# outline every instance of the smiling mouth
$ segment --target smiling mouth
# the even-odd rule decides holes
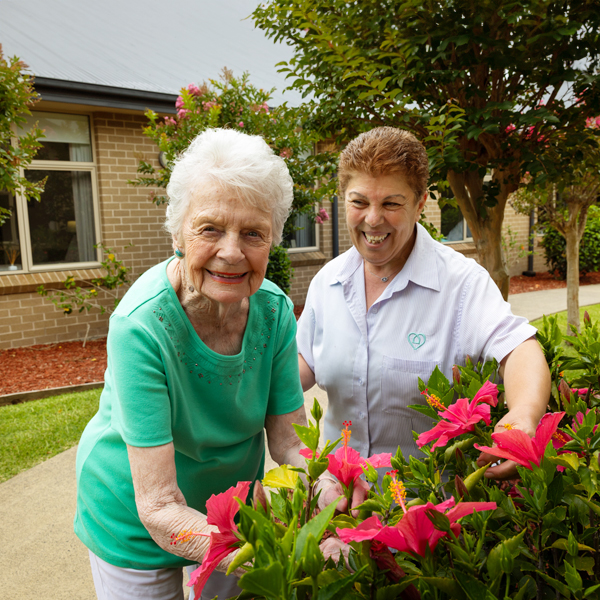
[[[389,233],[384,234],[380,235],[375,235],[367,234],[366,232],[362,232],[365,238],[368,243],[374,245],[381,244],[389,235]]]
[[[228,273],[212,271],[205,269],[212,277],[214,279],[223,283],[239,283],[243,281],[248,272],[240,273]]]

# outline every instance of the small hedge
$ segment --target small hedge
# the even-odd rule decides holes
[[[293,270],[287,250],[281,246],[275,246],[271,248],[266,274],[266,278],[277,285],[285,293],[289,295],[291,280],[293,274]]]
[[[579,261],[580,275],[600,270],[600,207],[592,206],[589,211],[584,234],[580,242]],[[566,240],[557,230],[551,227],[547,227],[541,243],[545,252],[546,263],[549,268],[549,272],[555,274],[561,279],[566,279],[567,271],[566,246]]]

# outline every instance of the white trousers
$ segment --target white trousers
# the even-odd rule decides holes
[[[184,600],[183,583],[183,572],[181,568],[170,568],[150,570],[140,570],[117,567],[104,561],[89,550],[91,568],[95,587],[98,600],[130,600],[138,599],[151,600]],[[195,600],[211,600],[218,595],[220,600],[238,596],[241,590],[237,585],[237,578],[233,575],[228,577],[223,573],[214,571],[203,589],[202,597]],[[186,568],[189,575],[196,569],[196,565]],[[189,600],[194,600],[193,591],[190,587]]]

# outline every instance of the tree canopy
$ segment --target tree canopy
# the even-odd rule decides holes
[[[27,167],[41,144],[38,140],[44,133],[36,127],[17,136],[17,127],[26,123],[26,115],[31,115],[30,108],[39,99],[33,88],[31,77],[25,72],[27,66],[16,57],[5,59],[0,44],[0,190],[12,193],[23,193],[27,199],[33,198],[39,201],[46,180],[31,182],[21,175],[21,168]],[[10,217],[10,211],[0,206],[0,226]]]
[[[309,116],[304,125],[344,141],[373,126],[390,125],[411,129],[428,147],[433,184],[442,187],[448,182],[473,234],[479,257],[506,296],[508,289],[508,275],[501,248],[501,227],[507,197],[518,188],[525,172],[540,182],[552,176],[558,167],[552,155],[544,151],[549,142],[558,138],[572,152],[586,140],[585,119],[600,113],[600,77],[597,70],[600,53],[600,0],[555,1],[457,0],[365,0],[350,2],[338,0],[273,0],[258,7],[253,14],[256,24],[270,36],[294,46],[294,57],[280,68],[288,73],[292,87],[301,90],[308,99]]]

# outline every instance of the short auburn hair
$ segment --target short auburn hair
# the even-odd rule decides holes
[[[413,190],[417,201],[426,193],[429,174],[429,165],[426,151],[422,143],[410,132],[392,127],[386,126],[375,128],[360,135],[349,143],[341,153],[338,170],[338,184],[340,195],[344,199],[347,186],[352,176],[360,173],[372,176],[400,174],[406,178],[408,183]]]

